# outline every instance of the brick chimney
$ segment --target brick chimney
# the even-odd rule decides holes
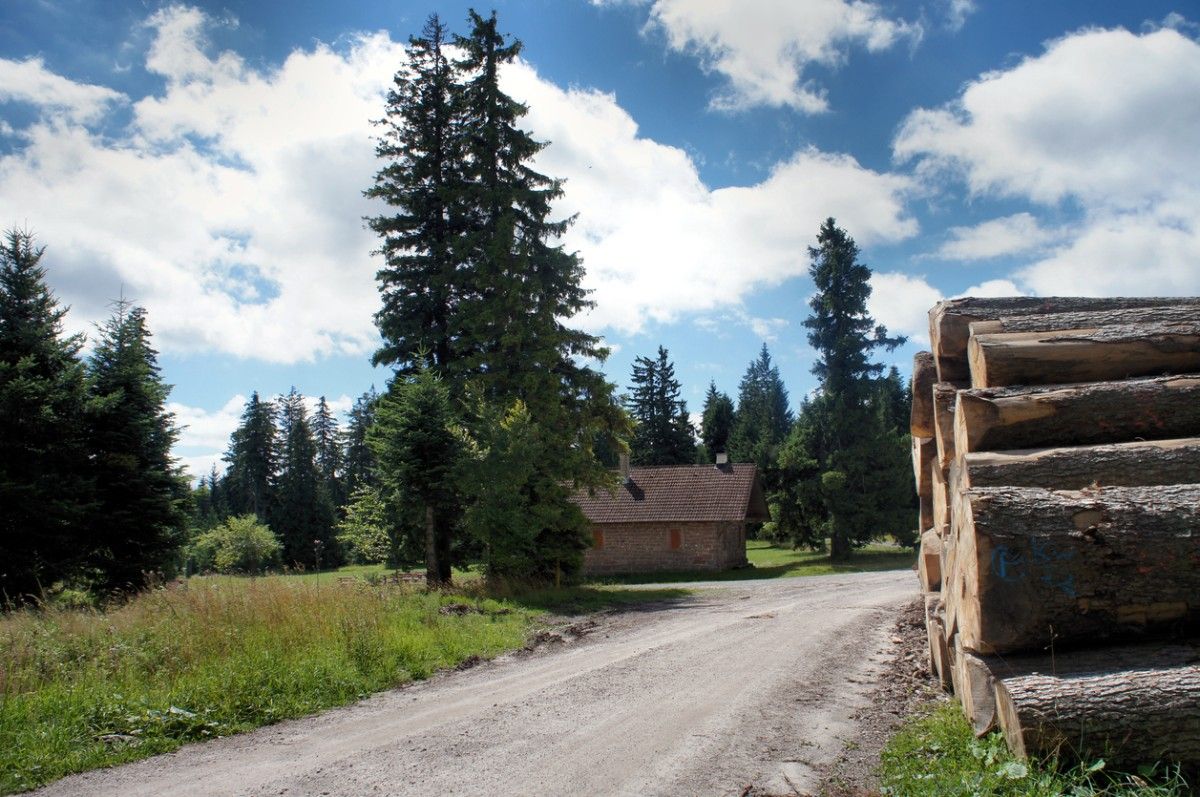
[[[727,452],[717,452],[715,456],[715,467],[719,469],[727,469],[729,465],[729,460]]]
[[[620,453],[618,469],[622,482],[627,484],[631,481],[630,470],[630,457],[629,453]]]

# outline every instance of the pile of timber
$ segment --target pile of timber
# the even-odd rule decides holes
[[[1021,298],[944,300],[930,311],[931,352],[918,353],[913,364],[911,433],[922,530],[918,574],[924,592],[931,669],[959,698],[966,716],[979,736],[999,727],[1017,755],[1056,756],[1131,765],[1158,760],[1200,766],[1200,298]]]

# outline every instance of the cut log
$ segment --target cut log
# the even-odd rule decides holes
[[[1048,331],[1120,326],[1146,326],[1185,324],[1195,324],[1200,318],[1200,297],[1174,299],[1180,304],[1045,314],[1021,315],[1009,315],[998,319],[972,322],[968,326],[971,334],[983,334]]]
[[[1161,307],[1200,307],[1200,298],[1121,298],[1037,297],[1010,297],[1006,298],[964,298],[939,302],[929,311],[931,344],[940,382],[969,379],[967,348],[970,332],[970,324],[974,322],[1032,316],[1036,317],[1062,313],[1103,313],[1121,310]]]
[[[919,509],[918,528],[924,529],[928,529],[932,528],[933,522],[933,505],[931,496],[919,496]]]
[[[959,458],[951,467],[951,489],[959,491],[973,487],[1006,486],[1043,487],[1053,489],[1081,489],[1091,486],[1147,486],[1200,482],[1200,437],[1156,441],[1144,441],[1094,446],[1081,446],[995,452],[969,452]]]
[[[961,591],[946,600],[954,607],[957,632],[968,649],[986,654],[1064,647],[1109,638],[1136,638],[1200,626],[1200,484],[1144,487],[1113,487],[1075,492],[1023,487],[973,488],[962,493],[955,512],[956,554],[955,573]]]
[[[954,450],[958,455],[976,451],[1020,449],[1042,446],[1094,444],[1200,436],[1200,376],[1191,375],[1048,387],[970,389],[958,391],[954,411]],[[942,434],[939,428],[939,452],[942,444]]]
[[[932,437],[926,438],[912,437],[912,459],[915,479],[918,495],[932,497],[932,484],[930,480],[930,466],[935,460],[937,453],[936,442]]]
[[[1036,660],[1007,659],[1004,663],[1016,670],[1010,674],[994,667],[996,717],[1010,747],[1017,756],[1057,756],[1064,759],[1089,761],[1102,757],[1108,764],[1121,767],[1150,762],[1178,763],[1192,767],[1200,762],[1200,646],[1188,645],[1146,645],[1085,651]]]
[[[933,529],[949,529],[950,519],[950,495],[947,481],[944,470],[940,467],[940,463],[931,463],[930,474],[933,515]]]
[[[932,392],[935,420],[935,437],[939,466],[944,470],[948,470],[955,457],[955,438],[954,414],[956,407],[956,396],[958,387],[952,383],[940,382],[933,385]]]
[[[934,528],[921,533],[920,554],[918,558],[918,574],[922,591],[926,593],[940,591],[941,587],[941,573],[940,569],[942,550],[942,540],[940,535]]]
[[[944,690],[949,691],[953,690],[953,680],[951,670],[951,658],[944,623],[939,606],[938,610],[930,615],[927,621],[927,628],[930,644],[930,653],[933,664],[931,671],[938,680]]]
[[[978,324],[973,324],[968,353],[972,388],[1116,380],[1142,376],[1200,372],[1200,312],[1197,318],[1187,324],[1106,327],[1038,332],[977,334]]]
[[[955,638],[955,666],[958,670],[957,682],[960,686],[960,691],[956,692],[966,718],[976,736],[981,737],[997,726],[994,681],[992,672],[986,660],[963,647],[961,636]]]
[[[934,434],[934,415],[931,388],[936,381],[936,366],[932,353],[922,351],[914,355],[911,389],[912,401],[910,419],[910,433],[915,438],[932,438]]]

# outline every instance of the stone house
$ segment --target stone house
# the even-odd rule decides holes
[[[769,513],[755,465],[724,463],[717,465],[630,467],[622,462],[623,482],[614,490],[580,491],[574,499],[592,525],[593,545],[584,555],[584,572],[590,575],[673,570],[720,570],[747,565],[745,550],[747,521],[769,521]]]

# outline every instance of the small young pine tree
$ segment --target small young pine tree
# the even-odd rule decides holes
[[[179,434],[172,414],[165,409],[170,387],[163,382],[157,362],[157,353],[151,346],[145,310],[121,299],[107,322],[100,327],[97,344],[88,361],[88,386],[94,399],[88,417],[89,441],[98,506],[90,524],[89,579],[100,592],[129,591],[143,588],[148,573],[168,571],[186,534],[189,491],[185,479],[170,452]]]

